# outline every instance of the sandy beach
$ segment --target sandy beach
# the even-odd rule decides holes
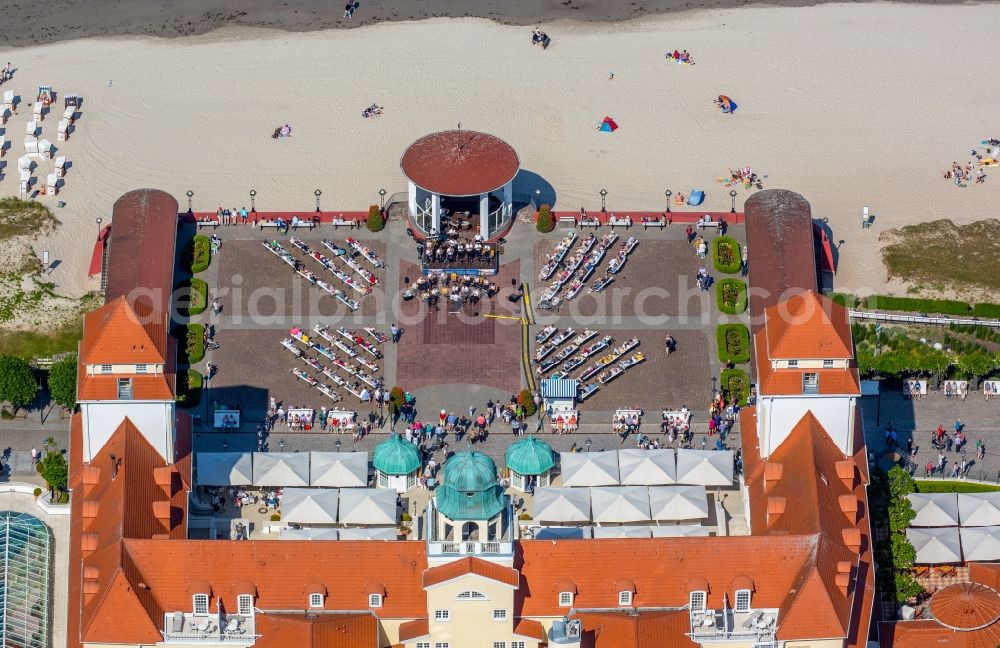
[[[940,174],[986,137],[998,135],[1000,59],[975,53],[987,43],[982,26],[1000,22],[1000,5],[851,4],[793,8],[761,7],[697,11],[608,24],[560,21],[545,26],[554,43],[546,52],[530,45],[530,30],[477,19],[385,23],[359,29],[296,33],[237,26],[183,39],[97,38],[0,50],[17,71],[3,89],[15,89],[25,102],[5,128],[9,142],[0,195],[17,195],[16,163],[35,88],[41,83],[86,97],[77,132],[58,148],[73,161],[59,198],[43,197],[63,224],[34,247],[62,263],[50,274],[59,291],[73,297],[97,286],[85,277],[99,216],[107,224],[114,199],[131,188],[158,187],[173,193],[184,210],[190,188],[195,210],[248,206],[248,190],[256,188],[258,210],[311,210],[319,187],[324,211],[361,209],[378,200],[379,187],[393,193],[406,189],[398,159],[408,144],[424,134],[458,125],[497,134],[515,146],[527,175],[514,190],[531,193],[540,185],[552,185],[558,209],[600,208],[599,189],[607,188],[608,211],[664,208],[664,190],[706,189],[706,210],[727,210],[731,199],[716,179],[737,167],[751,165],[769,188],[793,188],[812,202],[814,217],[828,219],[842,258],[836,288],[862,293],[886,289],[878,251],[880,231],[928,219],[951,218],[960,223],[993,216],[1000,193],[1000,173],[992,173],[984,184],[959,189]],[[692,51],[696,66],[666,63],[663,52],[677,48]],[[741,106],[735,115],[722,115],[711,101],[719,94],[729,95]],[[608,114],[621,126],[614,134],[596,132],[595,125]],[[363,120],[360,111],[374,101],[386,108],[383,117]],[[871,230],[860,229],[861,206],[869,205],[876,219]],[[284,122],[293,125],[293,138],[274,140],[269,134]],[[54,141],[55,115],[42,123],[43,135]]]

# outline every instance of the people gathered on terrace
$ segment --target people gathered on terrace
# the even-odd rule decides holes
[[[454,266],[474,268],[485,268],[492,267],[496,261],[496,247],[482,240],[482,235],[476,234],[473,241],[463,241],[458,238],[458,229],[447,229],[445,240],[428,240],[424,246],[421,261],[431,267],[439,267],[444,268]]]
[[[462,305],[466,303],[474,305],[484,298],[488,299],[494,297],[500,288],[486,277],[474,275],[459,275],[451,273],[443,273],[426,276],[421,276],[406,289],[403,294],[404,301],[409,301],[415,298],[419,298],[430,305],[436,305],[440,299],[448,300],[454,305]]]

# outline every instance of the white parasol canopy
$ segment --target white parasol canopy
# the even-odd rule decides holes
[[[581,453],[561,452],[560,456],[562,480],[562,485],[567,487],[608,486],[619,484],[619,475],[618,456],[616,452],[585,452]]]
[[[255,452],[253,459],[253,485],[258,486],[284,487],[309,486],[309,453],[292,453]]]
[[[912,493],[907,496],[916,514],[915,518],[910,522],[910,526],[917,527],[932,527],[955,526],[959,525],[959,511],[957,493]]]
[[[677,483],[710,486],[728,486],[733,484],[733,451],[681,449],[677,453]]]
[[[610,527],[593,527],[593,538],[649,538],[651,534],[650,526],[612,526]]]
[[[694,525],[669,525],[667,526],[655,526],[651,527],[653,537],[684,537],[709,536],[709,528],[704,526]]]
[[[368,527],[366,528],[345,528],[339,529],[339,540],[397,540],[398,536],[398,530],[394,527]]]
[[[920,528],[909,527],[906,531],[906,537],[916,550],[916,564],[935,564],[958,563],[962,562],[959,531],[958,527]]]
[[[707,518],[709,514],[707,494],[704,486],[688,485],[679,485],[675,486],[652,486],[648,488],[651,516],[652,520],[670,520],[675,521]]]
[[[576,527],[569,526],[565,527],[543,527],[535,529],[533,538],[537,540],[579,539],[587,539],[593,537],[593,527],[589,526],[584,526]]]
[[[604,523],[620,523],[650,521],[650,508],[648,488],[639,486],[620,486],[618,487],[595,487],[590,489],[591,497],[591,505],[594,521]]]
[[[986,492],[982,493],[958,493],[958,501],[959,515],[962,527],[989,526],[1000,525],[1000,492]]]
[[[396,516],[396,501],[397,495],[395,490],[370,488],[348,488],[340,491],[340,522],[344,524],[363,525],[395,525],[397,521]]]
[[[1000,526],[988,526],[986,527],[964,527],[959,530],[965,562],[978,561],[993,561],[1000,560]]]
[[[288,529],[281,531],[279,539],[284,540],[317,540],[336,541],[338,537],[337,529],[329,528],[311,527],[313,528]]]
[[[533,499],[533,516],[535,520],[542,522],[589,522],[591,509],[590,490],[585,488],[565,488],[541,487],[536,489]]]
[[[197,484],[207,486],[246,486],[252,484],[252,457],[250,452],[224,452],[220,453],[208,452],[197,452]]]
[[[676,483],[676,465],[674,449],[651,449],[647,450],[635,448],[618,450],[618,459],[621,484],[634,486],[672,484]]]
[[[368,453],[356,452],[339,453],[335,452],[320,452],[314,451],[309,453],[310,459],[310,485],[315,486],[352,488],[353,487],[366,487],[368,483]]]
[[[314,524],[335,524],[337,520],[338,500],[339,496],[337,489],[313,488],[284,488],[281,505],[282,521],[291,523]]]

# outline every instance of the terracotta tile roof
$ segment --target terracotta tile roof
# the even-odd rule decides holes
[[[166,316],[163,312],[154,312],[147,306],[131,307],[125,297],[118,297],[84,316],[84,328],[80,351],[81,364],[162,364],[166,362],[167,341]]]
[[[607,611],[603,612],[584,613],[577,615],[583,626],[583,636],[580,644],[580,648],[660,648],[667,645],[673,648],[698,648],[700,644],[693,642],[685,633],[689,632],[689,616],[686,610],[644,612],[636,613]]]
[[[401,642],[409,642],[429,635],[429,624],[427,618],[422,618],[400,624],[399,630],[399,638]]]
[[[430,192],[452,196],[476,195],[496,190],[512,180],[518,172],[520,163],[517,154],[510,145],[493,135],[467,130],[450,130],[430,134],[422,137],[409,146],[401,158],[400,166],[405,176],[416,185]]]
[[[518,619],[515,624],[513,630],[514,635],[536,640],[540,642],[546,642],[547,638],[544,628],[540,622],[529,619]]]
[[[259,637],[255,644],[255,648],[377,648],[379,644],[379,626],[377,618],[371,614],[327,614],[319,615],[297,614],[257,614],[255,620],[255,632]]]
[[[477,558],[467,557],[446,564],[428,569],[423,575],[423,587],[427,588],[469,574],[474,574],[500,582],[513,587],[518,587],[520,578],[517,570],[506,567]]]
[[[969,563],[969,578],[971,582],[987,586],[995,590],[1000,591],[1000,564],[996,563]]]
[[[803,374],[812,372],[818,376],[818,393],[822,395],[860,395],[860,379],[855,365],[852,360],[848,369],[808,369],[788,368],[774,369],[766,354],[766,331],[760,330],[754,335],[756,380],[759,394],[764,396],[801,395],[803,391]]]
[[[853,359],[853,344],[848,313],[846,308],[811,290],[791,296],[785,300],[766,309],[765,314],[765,327],[767,343],[767,356],[771,359]]]
[[[980,584],[966,582],[951,585],[935,592],[930,601],[930,609],[938,623],[950,628],[963,631],[979,629],[995,623],[1000,617],[1000,594],[991,588]]]

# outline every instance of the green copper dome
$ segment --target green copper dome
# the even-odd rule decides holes
[[[548,444],[529,435],[515,442],[508,447],[505,454],[505,461],[508,468],[522,475],[540,475],[553,468],[555,464],[553,451]]]
[[[444,479],[436,494],[437,509],[450,520],[488,520],[498,514],[504,507],[503,491],[497,481],[497,472],[495,462],[488,456],[476,451],[455,453],[444,465]]]
[[[416,445],[403,439],[399,434],[392,434],[387,440],[382,442],[375,447],[373,453],[373,464],[376,469],[388,475],[407,475],[418,469],[422,464],[419,450]]]

